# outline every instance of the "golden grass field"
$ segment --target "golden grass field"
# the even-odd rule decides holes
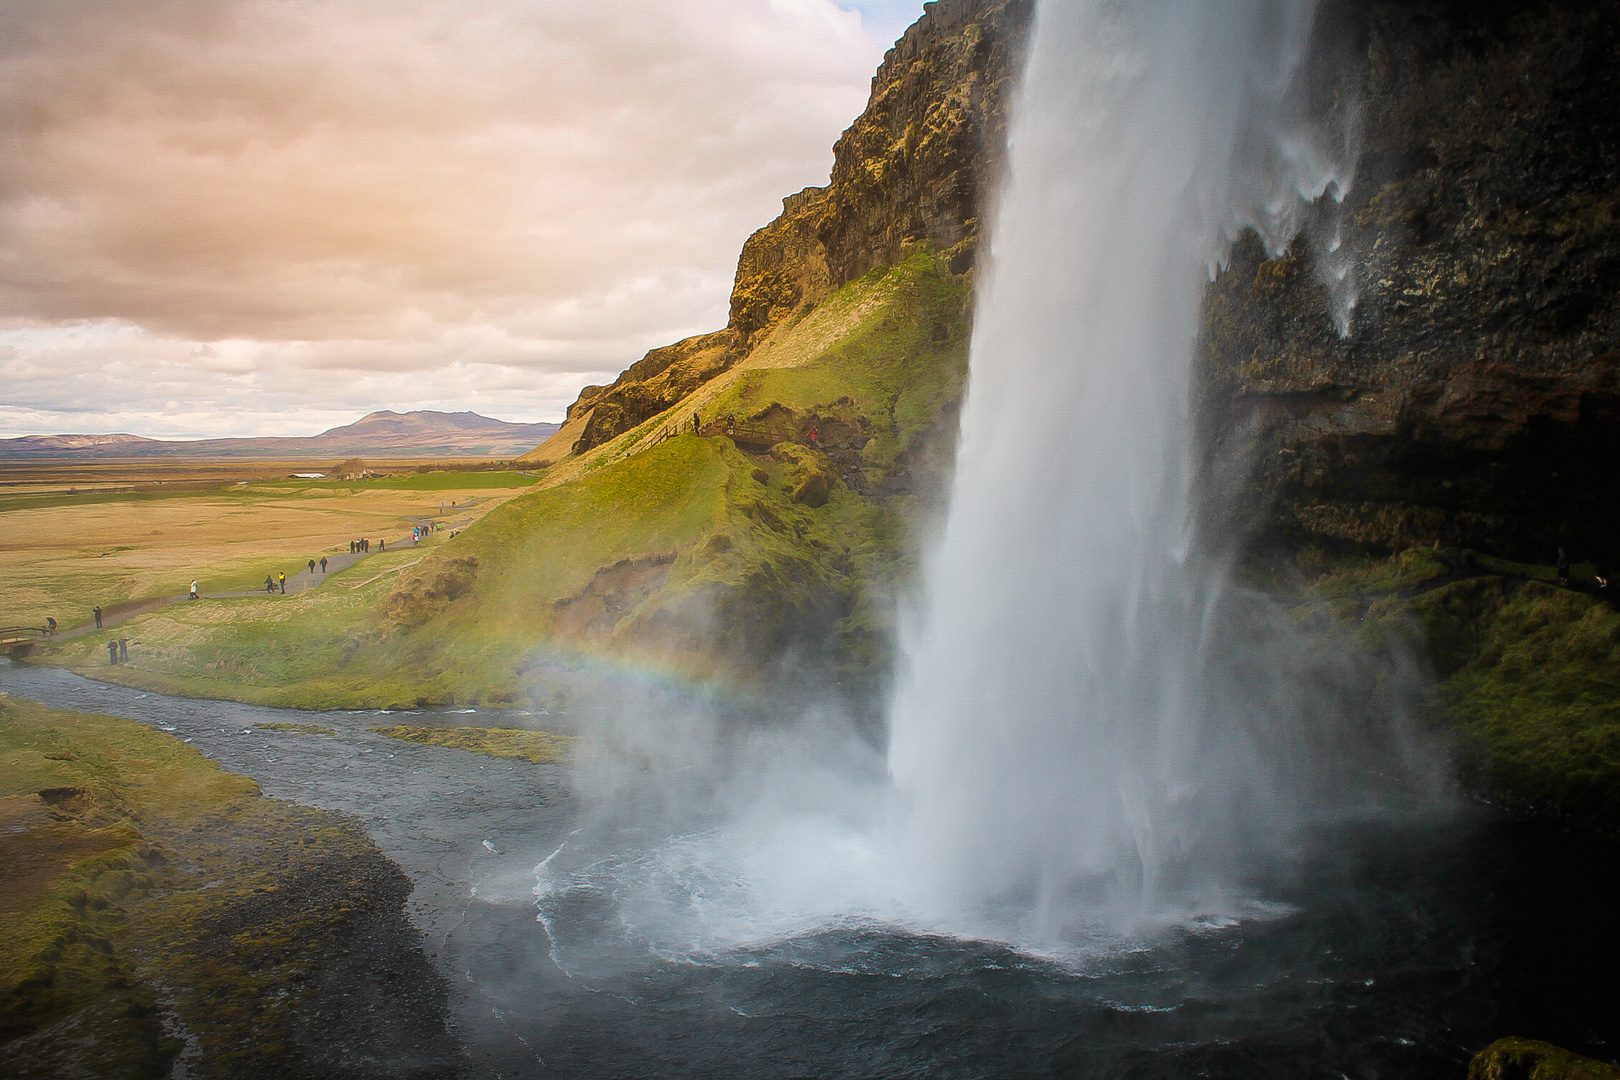
[[[448,529],[461,528],[532,484],[536,477],[518,472],[406,472],[360,481],[299,481],[286,478],[290,471],[319,471],[318,465],[232,462],[145,465],[9,465],[0,472],[0,625],[41,625],[49,615],[65,630],[90,619],[92,608],[145,598],[183,594],[194,577],[205,594],[257,589],[267,574],[293,574],[313,558],[347,552],[351,538],[400,542],[416,524],[438,523]]]

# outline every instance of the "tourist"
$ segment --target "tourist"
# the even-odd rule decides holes
[[[266,593],[275,593],[275,583],[272,576],[267,574],[264,586]]]
[[[99,630],[103,628],[103,610],[97,605],[93,610],[95,627]]]
[[[109,639],[106,643],[109,655],[109,664],[114,666],[118,664],[118,645],[115,640]]]
[[[319,561],[320,570],[323,575],[327,572],[328,561],[327,558],[323,556]]]
[[[194,600],[199,598],[199,584],[197,580],[193,579],[190,584],[189,599]]]
[[[286,592],[286,576],[284,572],[277,575],[277,581],[279,588],[279,592],[284,595]]]
[[[699,413],[695,411],[693,417],[694,435],[701,435],[701,422]]]
[[[308,572],[312,575],[315,573],[316,565],[315,559],[311,558],[308,562]]]
[[[386,542],[384,538],[379,538],[379,553],[385,552],[386,548]]]
[[[118,661],[120,664],[128,662],[128,638],[120,638],[118,641]]]

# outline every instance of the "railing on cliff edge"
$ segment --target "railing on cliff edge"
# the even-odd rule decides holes
[[[721,418],[696,428],[695,433],[702,437],[724,436],[730,438],[736,445],[765,450],[781,442],[795,441],[796,436],[794,432],[770,425],[739,423]],[[669,439],[695,429],[689,422],[667,424],[646,445],[650,449]]]

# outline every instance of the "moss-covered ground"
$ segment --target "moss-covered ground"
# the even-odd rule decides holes
[[[475,727],[445,727],[389,726],[369,729],[375,733],[413,743],[465,750],[489,756],[522,760],[537,764],[565,761],[572,752],[574,738],[540,731]]]
[[[353,825],[333,815],[260,797],[252,780],[220,769],[182,741],[132,721],[67,712],[0,695],[0,866],[0,1054],[4,1075],[52,1077],[165,1077],[186,1043],[189,1075],[208,1077],[305,1076],[322,1052],[311,1040],[306,1012],[324,984],[329,991],[358,940],[387,923],[405,980],[424,986],[422,1022],[432,1026],[444,998],[419,953],[412,963],[406,926],[398,908],[410,886]]]
[[[1620,1080],[1620,1069],[1604,1062],[1578,1055],[1551,1044],[1537,1040],[1511,1037],[1498,1040],[1480,1052],[1470,1063],[1466,1080]]]
[[[1597,595],[1589,569],[1575,566],[1568,587],[1558,584],[1555,568],[1507,563],[1464,550],[1409,549],[1392,557],[1330,560],[1310,551],[1298,559],[1289,585],[1273,573],[1269,582],[1294,604],[1299,617],[1343,626],[1344,640],[1375,651],[1397,646],[1413,652],[1434,681],[1427,705],[1428,722],[1450,742],[1465,786],[1485,798],[1613,835],[1620,835],[1620,611]]]

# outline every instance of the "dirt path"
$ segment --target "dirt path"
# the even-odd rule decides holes
[[[324,555],[328,564],[323,572],[317,556],[314,572],[310,571],[307,564],[287,576],[285,593],[290,596],[319,587],[332,575],[355,564],[371,555],[421,546],[413,543],[410,534],[398,538],[384,540],[375,551],[356,553],[344,552]],[[92,620],[58,632],[50,640],[64,640],[116,626],[133,618],[173,604],[185,602],[191,598],[186,594],[172,596],[144,598],[110,605],[103,610],[102,627],[98,628]],[[265,595],[263,589],[226,592],[201,592],[199,599],[230,598]],[[441,532],[464,529],[474,519],[468,519],[445,526]]]

